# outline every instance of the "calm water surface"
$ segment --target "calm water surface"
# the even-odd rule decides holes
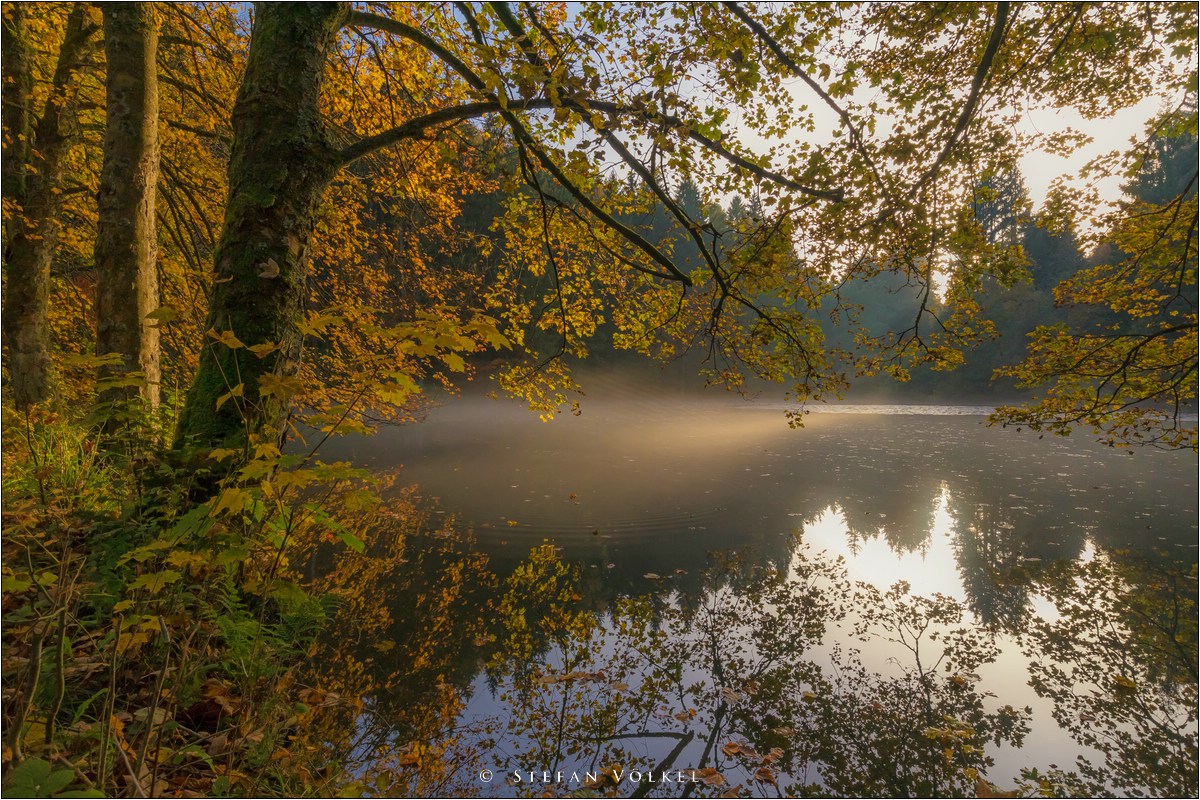
[[[543,423],[518,404],[470,397],[452,399],[421,424],[386,431],[368,440],[345,440],[324,454],[380,468],[394,467],[460,529],[474,532],[469,549],[485,555],[498,581],[457,664],[457,715],[445,724],[441,782],[409,775],[409,790],[501,795],[568,794],[592,777],[600,792],[716,795],[740,785],[741,795],[818,792],[837,794],[954,794],[992,784],[1077,793],[1195,794],[1195,612],[1197,544],[1197,463],[1194,453],[1109,449],[1080,436],[1061,438],[986,426],[980,407],[898,406],[840,407],[806,416],[804,429],[788,429],[782,406],[724,397],[699,399],[609,387],[576,415]],[[553,603],[527,600],[529,647],[519,647],[511,623],[516,571],[544,541],[556,558],[580,570],[571,596],[591,622],[574,621]],[[600,773],[616,764],[627,770],[709,769],[695,786]],[[395,745],[413,733],[396,728],[387,735]],[[480,782],[479,769],[493,770],[493,782]],[[567,771],[544,784],[542,771]]]

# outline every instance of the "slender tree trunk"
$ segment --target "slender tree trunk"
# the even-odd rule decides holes
[[[27,5],[18,3],[4,5],[2,19],[3,37],[0,41],[0,56],[2,60],[3,83],[0,98],[2,105],[3,150],[0,159],[2,166],[0,185],[6,210],[19,208],[23,202],[32,131],[32,118],[29,104],[33,89],[32,73],[29,58],[27,19]],[[10,236],[9,213],[4,214],[4,223],[6,252]]]
[[[93,8],[77,2],[70,13],[45,109],[35,127],[29,163],[25,167],[23,194],[14,213],[6,247],[7,283],[3,306],[3,332],[9,358],[10,390],[17,408],[26,408],[49,397],[52,378],[47,310],[51,266],[61,227],[61,198],[64,185],[64,158],[74,142],[76,75],[88,51],[96,28]]]
[[[156,191],[159,171],[158,96],[156,68],[157,28],[152,4],[121,2],[103,4],[104,43],[107,63],[104,153],[98,200],[98,219],[94,253],[96,268],[97,355],[118,354],[122,361],[100,367],[100,403],[110,403],[137,397],[140,387],[120,383],[106,388],[103,383],[137,371],[143,377],[139,392],[151,407],[159,405],[160,353],[158,322],[147,318],[159,305],[156,253]]]
[[[340,163],[320,116],[319,103],[326,61],[350,7],[345,3],[263,3],[256,6],[254,28],[244,77],[233,113],[233,144],[229,173],[230,195],[215,258],[214,286],[207,323],[211,333],[179,421],[177,446],[240,446],[251,432],[281,437],[290,400],[280,381],[263,381],[269,375],[286,381],[298,372],[302,338],[299,328],[305,299],[309,244],[317,208]],[[261,356],[247,348],[260,346]]]

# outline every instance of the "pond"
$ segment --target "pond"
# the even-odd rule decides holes
[[[383,621],[360,639],[357,669],[374,677],[366,704],[356,711],[357,745],[349,754],[382,793],[520,796],[996,795],[991,792],[1189,796],[1197,794],[1196,656],[1197,464],[1194,453],[1103,448],[1082,433],[1066,439],[986,426],[984,407],[843,406],[808,415],[802,429],[789,429],[780,403],[646,391],[611,381],[572,414],[544,423],[518,404],[470,396],[451,398],[423,423],[330,443],[323,454],[398,474],[419,493],[397,492],[396,503],[426,521],[388,546],[392,567],[369,575]]]

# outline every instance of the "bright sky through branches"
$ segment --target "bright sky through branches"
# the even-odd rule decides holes
[[[1030,152],[1020,159],[1020,169],[1035,210],[1040,208],[1053,181],[1060,177],[1071,178],[1091,159],[1103,153],[1115,150],[1128,150],[1132,140],[1144,138],[1146,122],[1161,109],[1163,98],[1148,98],[1136,105],[1122,110],[1108,118],[1099,120],[1086,120],[1072,109],[1042,109],[1026,113],[1025,118],[1028,132],[1046,133],[1071,127],[1092,137],[1093,141],[1067,158],[1040,151]],[[1110,176],[1096,181],[1102,197],[1112,202],[1120,197],[1122,177]]]

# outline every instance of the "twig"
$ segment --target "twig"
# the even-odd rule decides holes
[[[126,768],[133,786],[138,796],[144,798],[148,797],[140,782],[128,757],[124,749],[118,741],[117,749]]]
[[[154,720],[156,716],[164,682],[169,663],[171,640],[165,621],[160,613],[158,618],[163,639],[166,645],[166,650],[162,666],[159,671],[153,696],[147,719],[147,725],[142,747],[138,753],[137,768],[139,773],[148,753],[152,735],[156,726]]]

